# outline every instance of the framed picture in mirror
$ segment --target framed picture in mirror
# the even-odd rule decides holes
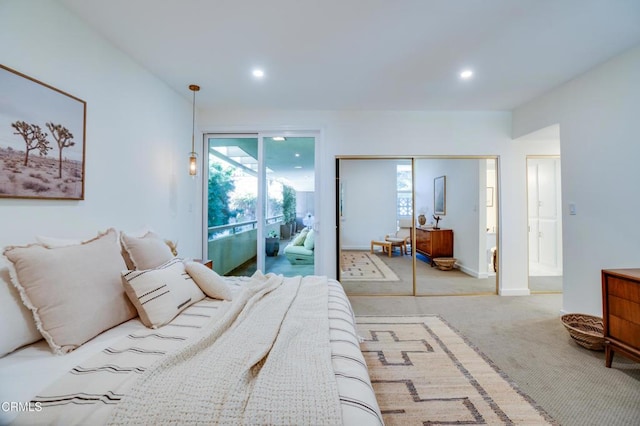
[[[434,178],[434,215],[446,215],[446,176],[441,176]]]

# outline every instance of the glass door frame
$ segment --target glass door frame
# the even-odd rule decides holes
[[[321,244],[321,237],[318,232],[321,217],[319,208],[320,192],[318,159],[319,144],[318,142],[322,132],[314,130],[266,130],[258,132],[259,188],[259,201],[263,204],[258,206],[260,213],[258,216],[259,224],[262,224],[258,228],[258,270],[265,271],[265,232],[264,227],[266,223],[266,206],[267,184],[266,167],[264,167],[265,151],[266,148],[264,138],[271,138],[275,136],[309,138],[314,138],[314,217],[315,219],[313,227],[315,232],[314,265],[314,274],[317,274],[321,250],[316,250]],[[283,250],[284,246],[279,249]]]
[[[256,205],[257,237],[257,269],[264,272],[266,255],[265,250],[265,228],[267,186],[266,167],[264,167],[265,153],[265,144],[264,139],[275,136],[294,137],[303,137],[314,138],[314,199],[315,219],[314,228],[316,232],[315,247],[321,245],[322,240],[319,232],[319,226],[321,221],[319,171],[320,145],[322,130],[292,129],[254,130],[227,132],[215,129],[203,132],[202,143],[202,161],[201,165],[202,187],[202,243],[203,257],[208,258],[208,183],[209,179],[208,140],[212,138],[256,138],[258,142],[258,193]],[[318,271],[321,259],[321,250],[314,250],[314,274]]]
[[[209,139],[229,139],[233,138],[244,139],[254,139],[258,140],[258,149],[259,147],[258,132],[233,132],[211,131],[203,133],[202,142],[202,158],[201,162],[202,196],[202,251],[204,259],[210,259],[209,253],[208,234],[209,230],[208,223],[208,210],[209,172]],[[260,198],[260,164],[258,159],[258,170],[257,174],[258,182],[258,196],[256,202],[256,228],[258,236],[256,249],[257,258],[260,258],[259,236],[261,231],[260,221],[263,216],[262,210],[264,205]],[[264,241],[262,248],[264,251]]]

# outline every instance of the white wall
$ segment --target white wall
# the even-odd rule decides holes
[[[0,40],[0,55],[3,64],[87,101],[86,199],[82,201],[49,201],[0,199],[0,245],[28,243],[39,233],[62,237],[86,237],[110,226],[129,231],[148,224],[168,238],[178,239],[180,255],[200,256],[202,214],[200,182],[189,179],[183,171],[186,153],[190,148],[190,98],[174,92],[99,36],[53,0],[4,0],[0,5]],[[316,254],[320,272],[335,277],[336,265],[334,159],[336,155],[500,155],[501,294],[527,294],[526,191],[525,155],[530,154],[547,154],[536,147],[511,142],[511,114],[507,112],[398,112],[352,111],[237,111],[221,109],[208,111],[199,116],[200,128],[209,131],[225,130],[318,129],[322,131],[316,162],[318,182],[317,218],[319,250]],[[523,134],[547,124],[530,116],[515,134]],[[623,109],[620,128],[628,130],[633,120],[628,119],[633,109],[620,104],[611,110]],[[626,85],[635,84],[634,97],[622,96],[623,102],[637,109],[637,83],[626,73]],[[619,119],[616,114],[599,116],[610,124]],[[613,91],[622,89],[615,83]],[[599,120],[591,120],[591,128]]]
[[[240,110],[216,109],[202,112],[200,117],[203,131],[234,131],[300,129],[321,129],[322,136],[316,157],[318,208],[316,219],[320,219],[316,256],[319,273],[336,276],[335,197],[335,155],[496,155],[500,156],[501,238],[501,258],[500,293],[504,295],[520,295],[529,294],[527,282],[526,186],[525,155],[539,153],[537,148],[511,142],[511,114],[507,112],[480,112],[312,111]]]
[[[296,217],[303,218],[310,213],[315,216],[315,205],[314,200],[315,196],[314,192],[310,191],[296,191]]]
[[[638,223],[640,170],[638,163],[640,156],[640,146],[637,142],[640,129],[638,114],[640,106],[640,45],[548,93],[514,110],[513,135],[517,137],[555,123],[559,123],[561,144],[563,215],[563,310],[569,312],[582,312],[600,315],[602,310],[600,270],[604,268],[636,268],[640,266],[640,227]],[[575,203],[578,213],[574,216],[569,215],[568,203]]]
[[[397,193],[397,160],[356,160],[342,159],[340,169],[340,180],[343,185],[344,196],[343,213],[341,220],[341,245],[344,250],[369,249],[371,240],[384,240],[385,235],[394,233],[397,229],[396,197]]]
[[[21,1],[3,0],[0,5],[0,58],[4,65],[87,101],[85,201],[69,201],[0,199],[0,246],[33,242],[36,235],[79,238],[90,237],[109,227],[132,231],[148,225],[165,237],[179,240],[178,249],[180,255],[198,257],[201,253],[201,215],[199,182],[187,176],[187,153],[191,147],[191,104],[187,95],[178,94],[96,34],[82,22],[55,1]]]

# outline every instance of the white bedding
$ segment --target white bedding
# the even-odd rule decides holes
[[[75,366],[80,364],[95,354],[111,346],[131,333],[146,330],[139,318],[135,318],[105,332],[66,355],[54,355],[44,339],[16,351],[0,359],[0,402],[28,402],[39,392],[64,375]],[[6,410],[6,406],[0,410],[0,425],[8,424],[17,416],[18,412],[10,410]]]
[[[112,347],[128,335],[150,331],[138,319],[134,319],[102,334],[71,353],[63,356],[53,355],[44,341],[28,346],[0,359],[0,402],[27,402],[65,374],[74,367],[81,364],[100,352]],[[369,379],[364,360],[360,351],[354,326],[351,308],[341,286],[337,281],[329,280],[329,296],[330,330],[332,361],[341,403],[343,424],[382,424],[381,417]],[[0,413],[0,424],[9,423],[17,416],[17,412],[2,409]],[[227,280],[237,289],[244,282],[241,278]],[[206,299],[202,303],[213,306],[225,302]],[[174,320],[179,322],[182,315],[194,314],[190,307]],[[192,307],[198,309],[197,304]]]

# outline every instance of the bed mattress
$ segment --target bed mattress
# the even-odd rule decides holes
[[[15,420],[17,424],[64,421],[64,417],[58,416],[72,409],[80,412],[80,416],[73,416],[79,422],[107,418],[110,407],[127,389],[139,374],[199,332],[225,302],[207,298],[189,307],[169,324],[157,330],[147,328],[136,318],[107,331],[68,354],[61,356],[52,354],[44,339],[0,359],[0,400],[3,404],[0,413],[0,424],[8,424]],[[336,280],[328,280],[331,360],[338,390],[343,425],[383,424],[355,329],[353,312],[341,285]],[[249,278],[228,278],[227,281],[236,293]],[[48,389],[55,383],[59,386],[60,381],[71,391],[62,393],[51,393]],[[99,375],[108,379],[110,391],[106,392],[101,384],[104,380],[91,380]],[[101,418],[101,409],[105,414]]]

